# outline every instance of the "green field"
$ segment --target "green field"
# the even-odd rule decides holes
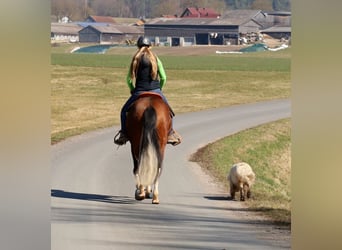
[[[213,51],[194,49],[190,48],[186,51],[175,48],[156,48],[158,55],[163,62],[167,76],[167,82],[163,90],[169,102],[176,113],[181,113],[244,103],[283,98],[288,98],[290,94],[290,51],[253,53],[240,55],[233,54],[217,55]],[[72,49],[71,45],[67,47],[53,47],[51,57],[52,70],[51,77],[51,107],[52,143],[57,142],[69,136],[100,128],[111,126],[119,123],[119,114],[121,107],[130,94],[125,82],[125,78],[132,54],[136,51],[133,47],[122,48],[115,47],[109,50],[107,54],[72,54],[67,52]],[[197,51],[196,55],[191,51]]]
[[[163,62],[167,76],[167,81],[163,91],[176,114],[227,106],[276,99],[289,98],[291,94],[291,79],[290,75],[291,59],[290,49],[274,52],[260,52],[241,54],[215,54],[216,47],[199,47],[179,48],[157,47],[153,49]],[[96,129],[119,125],[119,111],[129,95],[129,90],[125,82],[125,78],[131,58],[136,49],[132,47],[110,49],[106,54],[69,54],[75,45],[51,47],[51,142],[56,143],[68,137]],[[290,189],[290,121],[286,119],[278,122],[269,124],[228,137],[206,147],[192,157],[217,177],[218,181],[227,184],[226,177],[229,166],[238,161],[246,161],[251,164],[257,175],[257,181],[255,186],[253,199],[246,203],[250,210],[263,212],[270,217],[272,221],[289,225],[291,216],[290,207],[291,196]]]
[[[288,58],[279,58],[247,57],[239,55],[234,55],[226,56],[228,55],[198,56],[176,56],[165,55],[159,57],[162,59],[164,66],[167,70],[206,70],[223,71],[244,71],[263,72],[267,71],[284,72],[289,72],[290,66],[290,62]],[[73,66],[98,67],[125,68],[129,66],[131,55],[123,55],[119,54],[115,55],[107,54],[83,54],[53,54],[51,58],[53,65]]]

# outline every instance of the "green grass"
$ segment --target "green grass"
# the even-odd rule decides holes
[[[223,56],[169,56],[164,55],[159,57],[162,59],[164,67],[168,70],[199,70],[230,71],[265,71],[288,72],[290,71],[290,58],[275,58],[245,57],[239,57],[239,55]],[[128,68],[132,55],[90,54],[67,54],[61,53],[59,54],[52,54],[51,59],[52,65],[74,66],[95,67],[103,67]]]
[[[252,189],[252,199],[246,201],[247,205],[251,211],[257,211],[267,215],[272,221],[278,224],[290,225],[291,221],[291,182],[290,177],[291,167],[290,145],[291,147],[290,132],[290,119],[286,119],[259,126],[255,128],[249,129],[228,137],[224,138],[201,149],[191,157],[191,160],[197,162],[214,176],[218,182],[222,183],[227,188],[227,196],[229,193],[229,184],[226,178],[231,166],[235,163],[244,161],[251,165],[256,175],[256,182]]]
[[[190,57],[173,56],[163,57],[163,62],[166,68],[170,69],[181,70],[201,70],[226,71],[270,71],[285,72],[289,72],[290,68],[290,60],[283,58],[268,58],[266,61],[264,58],[246,57],[240,57],[233,55],[229,57],[213,56],[195,56]]]
[[[106,67],[121,68],[125,68],[129,67],[130,59],[131,61],[131,56],[127,55],[118,55],[94,54],[87,54],[79,53],[66,54],[63,53],[59,54],[51,54],[51,65],[72,66],[95,67]]]
[[[167,82],[163,90],[169,102],[176,113],[181,113],[244,103],[283,98],[288,98],[290,94],[290,60],[289,53],[280,52],[277,58],[277,52],[262,54],[258,53],[247,55],[217,55],[207,52],[207,54],[183,55],[185,53],[193,53],[193,49],[184,49],[180,51],[174,48],[156,48],[163,62],[167,76]],[[115,48],[109,50],[108,54],[73,54],[69,53],[73,46],[67,45],[52,48],[51,61],[52,66],[51,81],[51,108],[52,142],[55,143],[71,135],[79,134],[89,130],[115,125],[119,123],[119,113],[122,106],[129,94],[125,79],[131,58],[136,49],[131,47]],[[195,53],[204,53],[202,48]]]

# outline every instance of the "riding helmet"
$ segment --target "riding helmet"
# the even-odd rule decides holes
[[[137,42],[138,49],[139,48],[140,48],[144,46],[148,46],[147,47],[151,46],[151,44],[150,40],[146,37],[140,36]]]

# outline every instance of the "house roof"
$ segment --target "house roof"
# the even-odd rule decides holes
[[[217,12],[213,9],[211,8],[203,8],[189,7],[184,10],[180,17],[185,18],[216,18],[221,15]]]
[[[104,23],[88,22],[74,22],[76,23],[83,28],[89,26],[89,25],[96,26],[104,26],[108,25],[108,23]]]
[[[242,25],[251,21],[256,23],[256,25],[261,26],[258,22],[252,19],[248,18],[214,18],[216,19],[210,18],[155,18],[145,24],[145,26],[152,25],[205,25],[226,26],[238,26]]]
[[[91,15],[85,20],[89,20],[94,22],[103,23],[116,23],[113,17],[107,16],[99,16]]]
[[[166,15],[161,15],[161,17],[166,18],[175,18],[178,16],[176,15],[172,15],[164,14]]]
[[[239,26],[247,23],[251,21],[255,22],[259,26],[261,26],[255,18],[260,14],[265,16],[261,10],[230,10],[223,13],[221,17],[217,18],[189,18],[191,17],[183,18],[155,18],[146,23],[145,25],[155,25],[153,24],[162,25],[215,25],[230,26],[230,25],[234,26],[238,25]]]
[[[145,26],[152,25],[195,25],[209,25],[212,20],[214,19],[210,19],[204,18],[205,19],[199,18],[201,19],[197,18],[155,18],[149,21],[150,22],[145,23]]]
[[[242,9],[240,10],[228,10],[223,13],[221,17],[221,19],[227,19],[231,21],[232,23],[241,24],[242,24],[249,21],[254,19],[255,18],[260,14],[264,15],[265,16],[263,12],[260,10],[252,10]]]
[[[90,27],[102,33],[117,34],[143,34],[143,28],[135,26],[126,25],[108,24],[107,25],[101,26],[94,25],[90,25],[87,27],[86,28]]]
[[[137,22],[133,25],[140,26],[141,26],[145,24],[145,21],[143,20],[140,20],[136,21]]]
[[[75,23],[51,23],[51,32],[54,33],[61,34],[65,34],[78,35],[78,33],[82,28],[82,27]]]
[[[89,26],[96,30],[102,33],[109,33],[118,34],[122,34],[122,32],[118,29],[115,27],[111,25],[103,26],[93,26],[91,25]]]
[[[274,26],[270,27],[266,29],[261,30],[260,32],[267,33],[280,33],[284,32],[289,33],[291,32],[291,27],[287,26]]]
[[[268,15],[283,16],[291,16],[291,12],[289,11],[266,11],[264,12]]]

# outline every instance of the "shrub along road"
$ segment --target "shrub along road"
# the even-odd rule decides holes
[[[160,205],[152,205],[150,199],[139,202],[134,200],[134,179],[132,173],[132,162],[128,145],[118,148],[113,143],[113,137],[118,128],[114,127],[72,138],[52,146],[51,213],[51,237],[52,249],[164,249],[290,249],[290,233],[263,222],[262,218],[246,211],[240,202],[227,200],[228,193],[219,187],[207,176],[202,172],[199,166],[188,161],[189,156],[199,147],[223,137],[254,126],[284,118],[290,117],[290,100],[277,100],[177,115],[174,121],[174,128],[183,135],[184,142],[176,147],[168,146],[160,182]]]

